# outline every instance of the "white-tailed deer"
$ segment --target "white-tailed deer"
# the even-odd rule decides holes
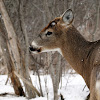
[[[80,74],[84,79],[87,85],[90,90],[90,100],[100,100],[100,40],[94,42],[90,42],[85,39],[84,38],[79,32],[72,24],[74,17],[71,9],[69,9],[60,17],[58,17],[51,21],[40,33],[37,38],[34,39],[31,45],[30,50],[33,53],[38,53],[50,51],[54,50],[58,50],[66,59],[76,72]]]

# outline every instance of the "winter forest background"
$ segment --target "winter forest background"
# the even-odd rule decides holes
[[[48,23],[50,21],[54,18],[60,16],[65,11],[69,8],[73,10],[74,16],[74,21],[73,23],[74,25],[86,39],[90,41],[94,41],[100,39],[100,0],[3,0],[5,6],[8,13],[11,21],[14,28],[16,38],[15,39],[17,43],[16,44],[18,45],[16,45],[10,41],[10,40],[14,37],[10,38],[4,23],[2,13],[0,16],[0,75],[8,75],[8,79],[10,80],[11,78],[11,83],[14,89],[16,95],[25,96],[30,98],[34,98],[38,95],[39,96],[44,96],[44,92],[42,88],[43,86],[42,87],[43,82],[41,82],[41,77],[45,76],[46,75],[51,75],[52,80],[51,85],[53,86],[54,96],[55,100],[57,100],[58,96],[58,92],[57,91],[59,87],[59,81],[61,86],[62,82],[61,81],[63,77],[63,76],[69,74],[69,73],[73,75],[74,73],[76,76],[76,72],[72,70],[71,66],[65,60],[58,52],[43,53],[41,54],[32,56],[29,52],[28,48],[33,39],[38,35],[42,28],[44,28]],[[32,83],[32,80],[30,78],[30,74],[35,76],[35,75],[38,76],[39,87],[38,88],[40,89],[36,89]],[[49,98],[48,100],[50,99],[48,96],[48,92],[47,79],[45,79],[44,84],[45,82],[46,94],[47,98]],[[18,58],[14,59],[13,58],[15,52],[17,56],[17,51],[19,56]],[[17,46],[17,49],[13,50],[13,46]],[[19,66],[16,63],[18,60]],[[68,82],[69,78],[65,80]],[[23,89],[22,84],[24,87],[24,91]],[[0,0],[0,4],[1,2],[2,0]],[[72,100],[76,100],[75,98]],[[64,99],[67,100],[69,99]]]

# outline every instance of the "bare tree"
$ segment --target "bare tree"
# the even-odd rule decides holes
[[[8,44],[7,44],[8,38],[6,37],[6,35],[4,35],[5,33],[4,33],[3,28],[1,27],[2,25],[0,20],[0,39],[1,41],[0,42],[3,43],[3,44],[1,44],[1,47],[4,54],[4,56],[6,60],[7,68],[8,69],[8,74],[10,76],[11,80],[16,95],[25,96],[24,92],[20,82],[18,78],[15,75],[14,72],[16,69],[14,63],[13,62],[10,55],[9,50],[7,49],[8,48]],[[6,51],[5,51],[5,48],[6,48]],[[2,34],[3,34],[3,35]],[[5,44],[4,44],[5,43]]]
[[[27,33],[25,23],[23,11],[24,11],[23,8],[24,4],[22,3],[25,3],[21,0],[19,0],[19,9],[20,17],[19,15],[20,21],[21,25],[20,23],[21,26],[20,26],[22,30],[23,35],[24,33],[25,39],[25,46],[26,44],[25,56],[22,56],[22,52],[21,50],[22,62],[23,62],[22,65],[21,70],[22,68],[22,73],[21,73],[23,77],[29,81],[31,83],[32,83],[31,78],[29,74],[29,70],[28,65],[29,67],[29,59],[28,61],[29,57],[29,45]],[[24,82],[25,88],[28,95],[28,98],[32,98],[36,97],[36,95],[33,89],[30,87]],[[25,0],[23,1],[27,2]]]
[[[9,53],[10,51],[11,63],[12,61],[11,65],[14,64],[12,65],[16,67],[14,68],[14,67],[12,67],[12,71],[9,71],[12,73],[13,79],[13,80],[17,80],[14,82],[14,81],[11,83],[17,84],[17,85],[16,86],[15,88],[14,86],[15,90],[16,90],[15,92],[19,92],[21,91],[22,93],[21,89],[19,91],[17,90],[16,89],[18,88],[19,90],[19,87],[19,86],[17,86],[18,85],[19,85],[20,85],[21,88],[21,86],[19,79],[18,81],[18,76],[17,79],[14,73],[15,71],[16,73],[16,69],[15,68],[17,68],[18,68],[18,72],[19,72],[19,66],[20,68],[21,66],[20,60],[21,62],[20,57],[19,50],[18,46],[19,48],[17,38],[12,24],[8,15],[6,11],[6,9],[2,0],[0,2],[0,9],[2,13],[2,17],[6,28],[7,29],[8,37],[8,41],[7,42]],[[23,56],[22,59],[22,70],[20,70],[21,71],[25,74],[23,76],[28,79],[29,82],[30,77],[28,76],[29,74],[28,73],[28,69],[26,69],[27,67],[26,68],[27,64],[27,61],[26,63],[26,67],[24,63],[25,63],[23,60]],[[28,95],[29,98],[32,98],[36,96],[35,92],[33,92],[35,91],[31,89],[33,88],[28,87],[25,83],[25,87],[27,91],[26,91]],[[15,93],[17,94],[19,93]],[[27,40],[26,41],[27,43]]]

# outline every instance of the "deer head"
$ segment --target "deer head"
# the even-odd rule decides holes
[[[50,51],[54,51],[56,50],[61,51],[61,47],[64,40],[66,36],[66,32],[69,28],[69,26],[70,28],[73,21],[73,19],[74,17],[71,9],[69,9],[63,13],[61,17],[58,17],[51,21],[40,33],[33,41],[31,44],[30,49],[30,50],[32,53],[36,53],[36,54],[38,53]]]

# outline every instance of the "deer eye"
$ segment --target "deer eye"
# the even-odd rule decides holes
[[[48,36],[53,35],[51,34],[53,33],[48,31],[46,34],[46,36]]]

